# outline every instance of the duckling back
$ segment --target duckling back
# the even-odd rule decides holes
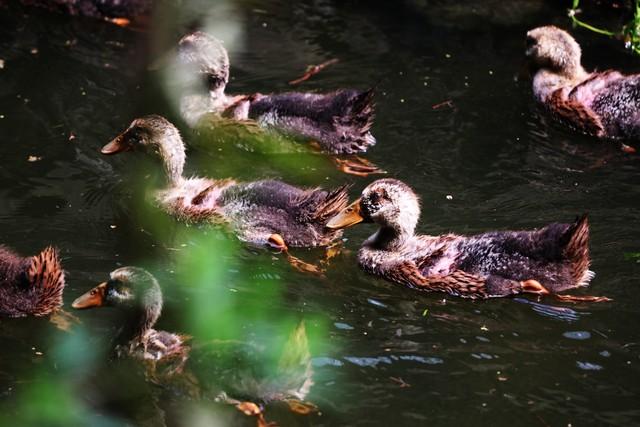
[[[258,233],[265,232],[281,234],[289,246],[323,246],[328,244],[338,236],[339,232],[325,230],[325,225],[328,220],[347,205],[348,197],[345,185],[332,190],[314,189],[303,189],[275,180],[265,180],[249,183],[236,185],[224,191],[219,202],[223,208],[227,217],[231,218],[241,239],[260,244]]]
[[[535,231],[503,231],[487,233],[469,237],[459,247],[461,255],[457,262],[457,268],[472,273],[477,273],[498,278],[520,281],[533,279],[538,281],[552,292],[557,292],[576,287],[587,285],[594,273],[589,270],[590,261],[588,244],[589,238],[589,230],[587,218],[583,216],[571,224],[554,223]]]
[[[42,316],[49,314],[62,306],[62,295],[65,284],[64,275],[57,252],[54,248],[48,247],[36,256],[25,258],[20,257],[6,248],[0,246],[0,314],[12,317],[21,317],[29,315]]]
[[[590,106],[600,118],[603,126],[603,135],[609,138],[640,139],[640,75],[625,76],[613,71],[606,73],[600,73],[597,78],[605,81],[596,83],[604,86],[600,91],[596,91]],[[586,102],[590,101],[587,96]]]
[[[342,90],[325,94],[300,93],[296,92],[270,95],[261,95],[251,102],[248,116],[266,126],[273,127],[292,134],[314,139],[328,152],[346,154],[364,152],[377,141],[370,132],[374,117],[373,89],[365,91],[349,90]]]

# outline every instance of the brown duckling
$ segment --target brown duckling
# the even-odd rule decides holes
[[[291,335],[285,346],[277,370],[269,373],[259,372],[263,362],[264,350],[252,344],[235,341],[215,342],[191,345],[189,336],[153,329],[161,314],[163,303],[162,291],[158,282],[152,274],[141,268],[127,266],[111,271],[109,280],[98,285],[75,300],[72,305],[75,309],[86,309],[100,307],[115,307],[124,310],[128,315],[116,341],[116,357],[129,357],[144,362],[147,366],[151,380],[164,384],[170,384],[191,397],[211,399],[236,406],[243,413],[257,417],[259,427],[272,425],[264,420],[262,407],[270,402],[282,401],[288,404],[293,411],[304,414],[316,407],[303,401],[313,384],[311,359],[304,324],[300,323]],[[229,366],[229,360],[233,360],[233,365]]]
[[[182,176],[185,159],[185,150],[182,138],[174,125],[161,116],[153,115],[134,120],[126,130],[102,148],[102,154],[114,154],[131,150],[147,150],[158,154],[162,158],[168,181],[168,187],[158,192],[156,198],[159,205],[172,215],[186,222],[228,222],[241,240],[259,246],[270,246],[285,252],[289,246],[298,247],[327,246],[340,236],[341,232],[325,229],[326,222],[348,204],[348,195],[345,186],[328,191],[320,189],[303,189],[275,180],[267,180],[244,183],[237,182],[231,179],[186,178]]]
[[[156,361],[172,359],[176,359],[180,362],[184,362],[188,356],[189,347],[186,343],[189,337],[164,331],[159,331],[153,328],[161,314],[163,302],[162,292],[156,279],[144,269],[133,267],[122,267],[111,272],[109,280],[98,285],[78,298],[71,304],[74,309],[84,309],[100,307],[124,307],[129,311],[130,317],[120,332],[117,342],[116,352],[118,356],[127,355],[140,360]]]
[[[364,189],[360,198],[327,223],[327,228],[340,229],[362,222],[375,222],[381,228],[365,241],[358,254],[359,265],[366,271],[420,290],[445,292],[451,295],[474,299],[501,297],[522,293],[549,294],[587,285],[594,275],[589,269],[590,262],[588,245],[589,229],[586,215],[571,224],[554,223],[540,229],[529,231],[496,231],[470,236],[450,234],[437,236],[414,235],[420,214],[419,199],[410,187],[396,179],[382,179],[374,182]],[[605,297],[578,297],[558,295],[562,300],[605,301]]]
[[[545,26],[530,30],[527,34],[527,47],[526,54],[531,60],[536,70],[533,81],[533,91],[536,99],[548,109],[555,117],[581,132],[601,138],[618,139],[638,139],[640,135],[640,74],[626,75],[614,70],[588,72],[581,66],[581,50],[579,45],[569,33],[554,26]]]
[[[197,93],[184,96],[181,101],[181,110],[183,117],[188,124],[194,127],[205,113],[216,113],[228,115],[236,119],[251,119],[257,121],[261,126],[278,130],[285,133],[309,138],[315,141],[327,152],[337,154],[351,154],[363,152],[377,142],[370,131],[374,119],[373,90],[360,91],[349,89],[344,89],[322,94],[294,92],[266,95],[260,94],[231,96],[225,95],[225,89],[229,79],[229,58],[226,50],[219,40],[204,32],[199,31],[183,36],[178,45],[178,62],[188,70],[187,74],[198,76],[207,83],[208,94]]]
[[[62,296],[65,285],[64,273],[59,258],[57,250],[52,247],[47,247],[37,255],[30,257],[21,257],[5,247],[0,246],[0,316],[21,317],[30,315],[37,316],[42,316],[50,314],[58,310],[63,304]]]

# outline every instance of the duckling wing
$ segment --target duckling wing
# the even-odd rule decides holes
[[[586,134],[598,136],[602,136],[604,131],[604,126],[598,114],[587,105],[578,99],[570,99],[566,97],[564,89],[558,89],[550,95],[547,104],[551,111],[556,117],[560,121],[577,130]]]
[[[467,238],[460,246],[460,256],[457,261],[457,268],[483,275],[498,275],[508,279],[519,281],[533,279],[538,280],[551,290],[562,290],[586,283],[593,275],[588,269],[590,263],[588,246],[589,234],[587,216],[581,216],[573,224],[553,223],[537,230],[527,231],[502,231],[486,233]]]
[[[346,206],[348,201],[348,195],[345,186],[329,191],[318,189],[305,190],[276,180],[265,180],[232,187],[224,192],[222,200],[225,211],[232,218],[242,239],[260,244],[264,234],[276,233],[281,234],[288,246],[314,246],[320,244],[326,244],[325,240],[337,235],[335,232],[325,233],[324,226],[326,221]]]
[[[473,274],[460,270],[454,270],[445,275],[434,275],[424,276],[415,263],[407,261],[401,263],[386,271],[384,275],[387,279],[404,284],[413,288],[426,291],[443,292],[456,296],[472,299],[482,299],[487,298],[493,295],[487,287],[486,278],[479,275]]]
[[[572,98],[581,99],[582,103],[589,106],[599,117],[605,129],[605,136],[611,138],[630,138],[635,139],[640,137],[640,75],[624,76],[614,71],[607,71],[598,74],[573,90],[571,96]]]
[[[311,358],[304,324],[301,322],[290,335],[281,352],[271,352],[260,346],[248,342],[234,341],[213,341],[195,348],[189,362],[209,394],[217,395],[223,392],[230,398],[239,400],[267,402],[289,398],[304,399],[313,383],[312,376]]]
[[[249,116],[263,125],[277,128],[285,132],[317,140],[327,152],[350,154],[365,151],[376,142],[370,131],[374,117],[373,89],[365,91],[349,90],[341,90],[325,94],[317,94],[293,92],[289,93],[259,96],[250,103]]]

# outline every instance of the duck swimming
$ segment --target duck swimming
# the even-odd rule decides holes
[[[527,34],[527,47],[526,54],[531,60],[536,70],[533,81],[533,91],[536,98],[543,105],[559,120],[584,133],[601,138],[616,139],[638,139],[640,135],[640,74],[624,75],[614,70],[588,72],[581,66],[581,50],[579,45],[569,33],[554,26],[545,26],[530,30]]]
[[[206,33],[199,31],[184,36],[178,43],[178,62],[188,70],[188,74],[199,76],[206,83],[208,94],[196,93],[184,96],[181,101],[181,111],[184,119],[191,126],[195,126],[205,113],[216,113],[229,116],[239,120],[250,119],[254,120],[264,127],[276,129],[285,133],[306,137],[317,141],[324,151],[336,154],[350,154],[363,152],[377,142],[370,131],[374,119],[373,102],[373,90],[362,91],[347,89],[321,94],[294,92],[266,95],[260,94],[229,96],[224,93],[229,79],[229,62],[228,53],[220,41]]]
[[[285,345],[277,371],[259,375],[256,368],[264,361],[260,358],[264,350],[246,343],[224,341],[195,345],[189,344],[190,336],[154,329],[161,314],[163,303],[162,291],[158,282],[152,274],[141,268],[127,266],[111,271],[109,280],[100,284],[76,299],[71,306],[76,309],[87,309],[101,307],[112,307],[119,308],[128,314],[117,338],[115,350],[117,357],[129,357],[147,364],[153,380],[182,387],[189,396],[201,398],[203,393],[225,403],[232,404],[244,413],[257,417],[259,426],[270,426],[264,419],[261,407],[271,402],[282,401],[288,404],[293,411],[306,414],[314,406],[303,401],[313,384],[311,360],[304,324],[300,322]],[[214,373],[205,377],[196,377],[190,372],[190,368],[197,368],[196,373]],[[233,358],[233,365],[229,367],[228,356]],[[248,360],[253,357],[261,360]],[[216,384],[209,384],[213,380]]]
[[[21,257],[5,247],[0,246],[0,316],[16,317],[33,316],[42,316],[50,314],[58,310],[63,304],[62,296],[65,285],[65,277],[59,259],[57,250],[52,247],[47,247],[37,255],[30,257]]]
[[[325,229],[326,222],[348,204],[346,185],[329,191],[318,189],[303,189],[275,180],[268,180],[240,183],[230,179],[186,178],[182,176],[186,156],[183,140],[174,125],[161,116],[151,115],[134,120],[126,130],[102,148],[101,152],[109,155],[131,150],[147,150],[158,154],[162,159],[169,186],[157,193],[156,200],[168,213],[186,222],[229,222],[240,240],[259,246],[269,246],[285,252],[289,246],[298,247],[327,246],[341,235],[339,231]]]
[[[590,262],[588,245],[589,229],[586,215],[571,224],[554,223],[540,229],[529,231],[496,231],[470,236],[450,234],[437,236],[415,235],[420,209],[418,198],[409,186],[395,179],[382,179],[373,182],[363,190],[361,197],[327,223],[327,228],[340,229],[362,222],[374,222],[381,228],[365,241],[358,253],[358,262],[365,271],[419,290],[443,292],[456,296],[474,299],[501,297],[522,293],[549,294],[587,285],[594,275],[589,269]],[[556,296],[566,301],[607,301],[605,297]]]

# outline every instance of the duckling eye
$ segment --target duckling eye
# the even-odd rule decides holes
[[[535,38],[531,36],[527,36],[526,41],[526,47],[528,48],[532,47],[536,44],[536,40]]]
[[[215,89],[219,87],[224,83],[222,78],[212,74],[208,74],[206,77],[206,82],[210,90]]]

